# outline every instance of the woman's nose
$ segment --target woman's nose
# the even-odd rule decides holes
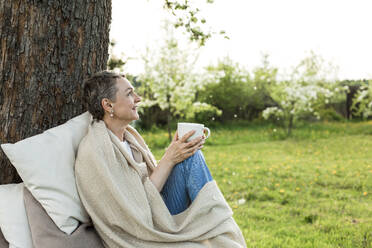
[[[140,102],[141,101],[141,97],[140,96],[136,94],[136,102]]]

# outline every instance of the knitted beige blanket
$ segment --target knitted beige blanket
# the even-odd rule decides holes
[[[160,194],[150,180],[149,175],[156,164],[153,156],[142,138],[135,129],[128,127],[125,136],[128,141],[136,146],[143,156],[143,162],[136,162],[121,145],[119,140],[114,137],[112,133],[108,131],[103,121],[90,125],[88,132],[80,144],[75,165],[76,181],[80,197],[84,206],[91,217],[95,227],[104,242],[105,247],[113,248],[119,247],[124,248],[195,247],[237,248],[246,247],[242,233],[232,217],[232,211],[226,202],[214,180],[206,184],[188,209],[178,215],[172,216],[169,212]]]

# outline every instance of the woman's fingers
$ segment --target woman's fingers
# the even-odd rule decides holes
[[[191,141],[187,142],[187,145],[184,147],[193,147],[200,143],[202,140],[202,138],[198,137],[200,138],[196,138]]]
[[[195,132],[195,130],[192,130],[190,131],[184,135],[181,139],[182,144],[183,143],[186,142],[188,138],[192,136]]]
[[[201,136],[194,139],[188,142],[187,141],[188,138],[192,136],[195,132],[194,130],[187,133],[182,137],[178,137],[178,132],[176,132],[173,138],[172,144],[168,147],[167,152],[172,159],[175,163],[176,164],[183,161],[184,160],[196,153],[197,150],[200,150],[205,142],[205,139]]]
[[[200,146],[198,145],[199,146],[194,146],[184,151],[186,152],[184,154],[188,157],[192,155],[198,150],[199,150]]]

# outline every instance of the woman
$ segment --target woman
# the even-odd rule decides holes
[[[133,87],[125,77],[112,72],[104,71],[96,74],[85,82],[83,88],[83,102],[94,118],[87,134],[80,144],[75,165],[76,181],[80,197],[106,247],[246,247],[243,236],[232,217],[232,212],[212,178],[200,150],[203,146],[204,138],[200,137],[188,142],[186,141],[194,132],[190,132],[180,139],[176,134],[161,160],[157,163],[141,136],[128,123],[138,119],[137,107],[141,99],[135,92]]]

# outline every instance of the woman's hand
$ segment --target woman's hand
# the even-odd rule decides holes
[[[181,162],[194,154],[198,150],[202,148],[203,148],[203,144],[205,143],[205,139],[204,135],[200,137],[198,137],[190,141],[187,141],[188,138],[192,136],[195,132],[196,131],[192,130],[184,135],[180,140],[178,137],[178,132],[176,132],[171,143],[167,149],[162,159],[166,160],[173,166]]]
[[[171,143],[167,149],[164,155],[150,176],[150,179],[158,190],[160,193],[171,171],[176,164],[181,162],[189,157],[194,154],[197,150],[202,148],[205,141],[205,136],[200,137],[196,138],[191,141],[187,142],[187,139],[193,135],[196,131],[191,131],[186,134],[180,139],[178,139],[178,132],[176,132]]]

